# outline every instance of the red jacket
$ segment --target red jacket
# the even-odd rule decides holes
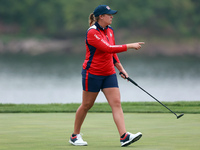
[[[85,42],[86,46],[86,56],[85,60],[83,64],[83,69],[86,69],[90,74],[104,76],[111,75],[115,73],[114,63],[119,62],[120,62],[116,53],[121,53],[119,52],[127,51],[127,46],[125,45],[115,45],[115,41],[113,29],[109,26],[108,26],[104,29],[96,22],[95,24],[88,29]]]

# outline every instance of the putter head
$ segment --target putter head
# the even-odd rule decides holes
[[[180,114],[178,117],[177,115],[177,119],[178,119],[184,115],[184,113]]]

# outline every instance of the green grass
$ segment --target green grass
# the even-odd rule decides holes
[[[0,113],[40,113],[69,112],[76,112],[76,111],[80,104],[75,103],[73,104],[0,104]],[[157,102],[123,102],[122,105],[124,112],[129,113],[170,113],[169,111]],[[190,102],[163,102],[163,103],[175,112],[178,113],[183,113],[200,114],[200,101],[194,101]],[[106,113],[111,112],[111,109],[108,103],[95,103],[95,104],[90,111],[91,112],[102,112]]]
[[[3,150],[116,150],[121,149],[148,150],[199,150],[200,144],[200,114],[185,114],[181,119],[176,119],[172,114],[164,113],[124,113],[125,119],[126,127],[129,132],[135,133],[139,131],[143,132],[143,137],[137,142],[125,148],[120,148],[119,136],[115,125],[113,121],[111,113],[88,113],[85,121],[82,127],[83,139],[88,142],[89,145],[84,147],[79,147],[73,146],[68,143],[69,137],[73,131],[73,126],[75,113],[0,113],[0,149]]]

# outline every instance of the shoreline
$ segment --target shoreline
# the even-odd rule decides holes
[[[19,39],[14,39],[7,41],[1,40],[0,38],[0,54],[9,53],[15,54],[19,53],[23,53],[33,55],[37,55],[54,52],[52,53],[83,53],[85,50],[85,44],[83,41],[84,37],[77,39],[56,40],[58,39],[39,39],[35,38]],[[143,55],[148,55],[153,56],[157,55],[172,56],[180,56],[187,55],[196,56],[200,57],[200,44],[197,39],[188,39],[178,40],[158,38],[135,38],[132,40],[128,39],[130,40],[119,38],[115,41],[121,41],[116,44],[129,43],[133,41],[144,41],[145,43],[139,53]],[[128,53],[131,52],[130,50]]]

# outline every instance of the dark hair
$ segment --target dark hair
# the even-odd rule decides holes
[[[94,24],[95,22],[99,20],[99,16],[97,17],[96,18],[92,12],[89,16],[89,26],[95,25]]]

